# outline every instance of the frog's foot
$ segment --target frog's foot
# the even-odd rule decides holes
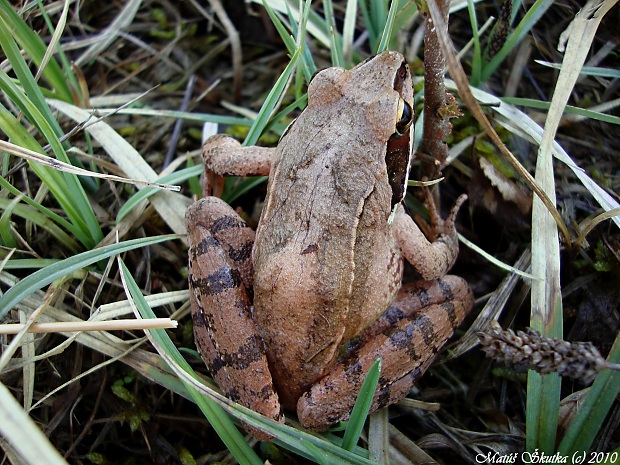
[[[467,199],[467,194],[462,194],[458,197],[445,220],[442,219],[437,206],[435,203],[431,190],[427,187],[423,187],[423,191],[425,198],[425,202],[429,211],[430,221],[431,236],[437,237],[444,234],[452,235],[456,237],[455,220],[460,208]]]
[[[405,212],[402,206],[398,206],[395,212],[393,223],[394,236],[403,255],[413,267],[421,280],[432,281],[446,275],[455,262],[459,253],[458,237],[455,225],[455,219],[460,207],[466,199],[466,195],[462,195],[458,198],[445,221],[441,217],[436,207],[429,189],[424,188],[426,200],[430,215],[430,226],[422,228]],[[422,229],[428,230],[427,236],[423,233]]]
[[[267,364],[264,344],[257,332],[251,316],[251,290],[252,282],[251,251],[255,234],[229,205],[216,197],[207,197],[190,206],[185,216],[188,232],[189,260],[190,275],[189,282],[196,345],[208,369],[226,396],[235,401],[272,419],[283,421],[279,402]],[[253,436],[263,440],[271,439],[267,435],[251,428]]]
[[[320,430],[332,424],[348,419],[358,393],[368,371],[376,359],[382,358],[381,376],[373,400],[371,411],[395,403],[407,395],[413,385],[422,375],[473,305],[473,298],[470,288],[462,278],[449,275],[433,283],[413,283],[403,286],[395,301],[381,318],[361,335],[361,343],[343,362],[337,365],[323,378],[301,397],[297,405],[298,419],[307,428]]]

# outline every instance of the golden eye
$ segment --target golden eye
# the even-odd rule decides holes
[[[402,136],[409,128],[412,122],[413,118],[413,111],[410,105],[406,101],[401,98],[398,107],[398,111],[399,119],[396,124],[396,132]]]

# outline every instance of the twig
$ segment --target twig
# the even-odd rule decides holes
[[[169,318],[157,318],[155,319],[141,319],[94,321],[72,322],[58,322],[36,323],[31,325],[27,332],[34,333],[71,332],[94,331],[136,330],[143,329],[172,328],[177,328],[177,321]],[[22,324],[2,324],[0,327],[0,334],[17,334],[26,326]]]
[[[438,177],[441,169],[444,165],[448,156],[448,148],[445,140],[451,131],[450,118],[459,115],[453,96],[446,91],[444,80],[444,76],[446,69],[446,60],[439,41],[437,29],[438,25],[433,20],[424,1],[419,6],[421,15],[425,18],[424,53],[424,123],[423,140],[418,152],[421,164],[422,176],[431,179]],[[440,27],[444,27],[447,35],[449,8],[449,1],[443,0],[437,1],[444,22]]]
[[[444,33],[438,36],[440,44],[446,57],[451,77],[455,81],[461,98],[469,109],[471,113],[482,126],[489,137],[511,164],[523,178],[545,205],[553,216],[562,233],[565,243],[570,244],[571,238],[567,227],[554,204],[531,175],[518,161],[514,155],[510,152],[488,120],[474,97],[461,64],[456,57],[452,43],[448,35]],[[446,25],[436,0],[428,0],[427,4],[431,15],[435,18],[435,23],[439,25]]]

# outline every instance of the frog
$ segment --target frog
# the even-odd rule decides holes
[[[464,278],[448,274],[459,253],[455,217],[466,196],[459,197],[443,221],[431,195],[425,190],[431,228],[422,228],[403,208],[413,149],[413,89],[410,69],[400,52],[384,51],[350,69],[333,67],[317,72],[308,85],[308,105],[285,131],[276,147],[246,147],[227,135],[211,135],[202,148],[205,196],[187,209],[190,296],[196,345],[210,373],[227,397],[275,421],[284,421],[283,410],[295,412],[303,428],[320,431],[348,419],[367,372],[377,359],[381,359],[381,372],[370,411],[396,403],[407,395],[473,306],[473,293]],[[220,199],[224,176],[268,176],[266,196],[255,232],[232,207]],[[415,279],[403,284],[404,260],[412,266]],[[260,438],[270,438],[254,428],[251,433]]]

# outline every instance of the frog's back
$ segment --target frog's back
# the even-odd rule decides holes
[[[298,397],[307,386],[324,375],[336,359],[339,346],[385,309],[395,291],[393,284],[400,275],[399,256],[388,222],[392,199],[385,160],[388,139],[394,134],[403,97],[412,105],[411,82],[402,55],[392,52],[385,52],[347,71],[334,67],[320,72],[309,83],[308,106],[280,141],[271,169],[267,195],[253,251],[255,274],[255,319],[266,344],[274,380],[285,406],[294,407]]]
[[[355,148],[355,141],[341,140],[349,135],[335,129],[333,121],[322,124],[296,124],[281,142],[280,153],[273,165],[266,199],[254,249],[255,283],[255,318],[266,343],[276,384],[286,406],[293,407],[302,390],[321,376],[337,356],[338,347],[343,341],[347,328],[352,303],[356,277],[354,255],[360,232],[360,219],[368,201],[387,203],[389,212],[390,197],[378,198],[374,186],[381,169],[374,160],[366,159]],[[378,237],[369,230],[374,225],[384,234],[387,218],[370,218],[368,213],[365,218],[364,236]],[[288,141],[298,146],[303,140],[307,149],[297,152],[291,150]],[[361,241],[368,246],[368,239]]]

